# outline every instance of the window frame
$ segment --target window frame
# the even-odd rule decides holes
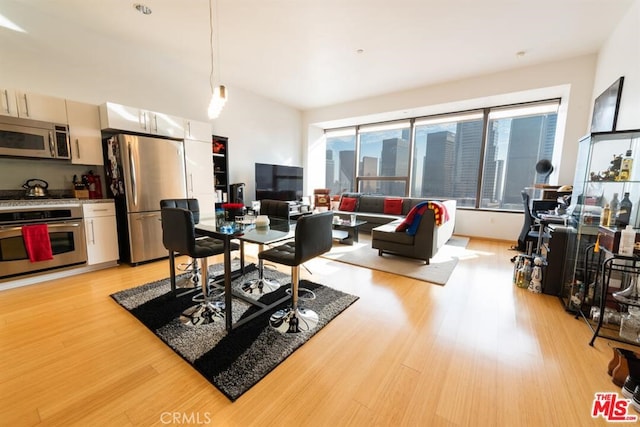
[[[366,123],[353,126],[325,129],[325,134],[328,138],[332,133],[348,129],[355,130],[355,150],[353,170],[354,191],[360,191],[361,184],[371,181],[403,181],[405,186],[404,197],[418,197],[412,193],[412,184],[415,172],[414,167],[415,162],[414,155],[416,136],[416,128],[421,125],[443,123],[457,123],[475,118],[482,118],[482,140],[480,145],[479,162],[475,202],[473,206],[465,206],[460,208],[481,211],[513,212],[519,210],[499,208],[482,207],[483,180],[487,179],[485,172],[487,144],[489,136],[489,122],[499,116],[503,110],[508,118],[524,117],[517,114],[519,107],[533,112],[537,106],[542,111],[546,108],[553,108],[558,115],[562,106],[562,97],[555,97],[546,99],[476,108],[468,110],[457,111],[378,122]],[[408,124],[409,130],[409,156],[406,176],[362,176],[360,170],[361,133],[387,129],[400,128]],[[557,123],[554,138],[554,153],[558,142]],[[545,114],[545,112],[533,113],[536,114]],[[552,111],[546,111],[547,115]]]

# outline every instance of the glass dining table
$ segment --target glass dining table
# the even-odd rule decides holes
[[[243,290],[237,291],[232,288],[233,273],[231,265],[231,241],[236,240],[240,241],[241,274],[245,274],[244,251],[244,242],[259,244],[259,251],[266,245],[281,242],[295,237],[295,224],[286,219],[273,217],[269,218],[270,222],[267,227],[257,227],[253,224],[234,223],[231,227],[229,223],[222,226],[218,226],[216,218],[201,218],[199,223],[195,225],[196,233],[221,240],[224,244],[224,257],[223,266],[224,270],[225,326],[226,330],[230,331],[244,324],[279,305],[292,297],[288,294],[269,304],[265,304],[250,296],[253,292],[260,293],[266,293],[278,289],[276,285],[269,281],[265,281],[262,260],[258,263],[259,275],[259,280],[243,285]],[[232,318],[232,304],[235,297],[258,307],[252,314],[234,322]]]

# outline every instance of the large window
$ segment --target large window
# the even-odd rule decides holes
[[[370,194],[377,194],[395,196],[402,196],[406,195],[409,177],[410,143],[410,121],[405,121],[381,125],[367,126],[361,126],[358,133],[359,137],[358,164],[357,175],[358,191]]]
[[[411,195],[418,197],[439,198],[452,198],[457,200],[457,206],[463,206],[474,207],[476,203],[483,136],[483,112],[479,111],[458,115],[449,115],[416,120],[414,130],[415,134],[413,156],[414,171],[412,181]]]
[[[326,132],[326,167],[325,182],[326,188],[331,189],[331,194],[338,194],[355,191],[355,175],[356,129],[354,127],[350,128],[332,130]]]
[[[539,159],[552,159],[555,139],[558,101],[526,105],[514,107],[493,109],[489,112],[482,189],[482,196],[480,207],[487,208],[523,210],[521,191],[525,188],[537,183],[544,183],[547,177],[536,174],[535,166]]]
[[[536,173],[535,164],[542,159],[552,160],[559,100],[546,101],[411,119],[396,122],[371,124],[326,131],[327,149],[327,187],[335,194],[350,191],[384,195],[455,199],[460,207],[507,210],[523,210],[521,190],[536,183],[545,183],[547,178]]]

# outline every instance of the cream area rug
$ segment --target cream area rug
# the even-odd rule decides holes
[[[322,256],[329,259],[350,264],[400,275],[435,284],[445,285],[458,262],[459,258],[466,256],[468,252],[466,248],[470,238],[459,236],[452,236],[449,240],[436,254],[427,266],[424,261],[388,254],[386,253],[382,256],[378,256],[378,250],[371,248],[370,235],[361,234],[358,241],[351,246],[334,242],[332,250]]]

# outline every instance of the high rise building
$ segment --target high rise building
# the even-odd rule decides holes
[[[369,156],[364,156],[360,164],[359,175],[365,177],[375,177],[379,176],[378,171],[378,158]],[[379,189],[377,185],[379,181],[362,181],[361,188],[357,190],[364,193],[378,193]]]
[[[355,176],[355,150],[343,150],[339,152],[339,172],[338,183],[339,189],[334,193],[338,194],[347,191],[353,191],[355,190],[353,181]]]
[[[482,206],[491,206],[501,199],[498,194],[502,188],[502,166],[504,162],[499,161],[497,157],[498,153],[497,128],[497,122],[490,122],[487,133],[487,138],[484,157],[482,191]]]
[[[325,187],[331,190],[331,193],[336,194],[338,189],[339,184],[336,178],[335,173],[335,162],[333,159],[333,150],[326,150]]]
[[[409,154],[409,141],[399,138],[383,139],[380,167],[380,176],[390,177],[397,176],[408,176]],[[381,181],[380,185],[381,193],[387,195],[405,196],[405,186],[404,182],[392,181]]]
[[[539,154],[537,159],[547,159],[551,160],[553,157],[553,150],[554,146],[556,129],[557,121],[557,114],[550,114],[545,116],[545,121],[543,125],[542,136],[543,134],[542,142]],[[545,180],[545,176],[538,175],[536,179],[536,183],[541,183]]]
[[[456,126],[455,141],[455,166],[453,172],[453,189],[452,198],[456,199],[459,206],[475,206],[475,202],[477,195],[478,174],[479,170],[481,152],[483,123],[481,120],[459,122]]]
[[[521,205],[522,201],[521,190],[532,186],[537,180],[535,165],[542,155],[551,160],[552,151],[555,137],[555,130],[557,118],[556,114],[515,118],[511,120],[506,168],[504,197],[503,198],[503,205]]]
[[[455,161],[455,133],[447,131],[441,131],[427,134],[426,153],[424,157],[422,183],[422,197],[449,198],[453,192],[453,185]]]

